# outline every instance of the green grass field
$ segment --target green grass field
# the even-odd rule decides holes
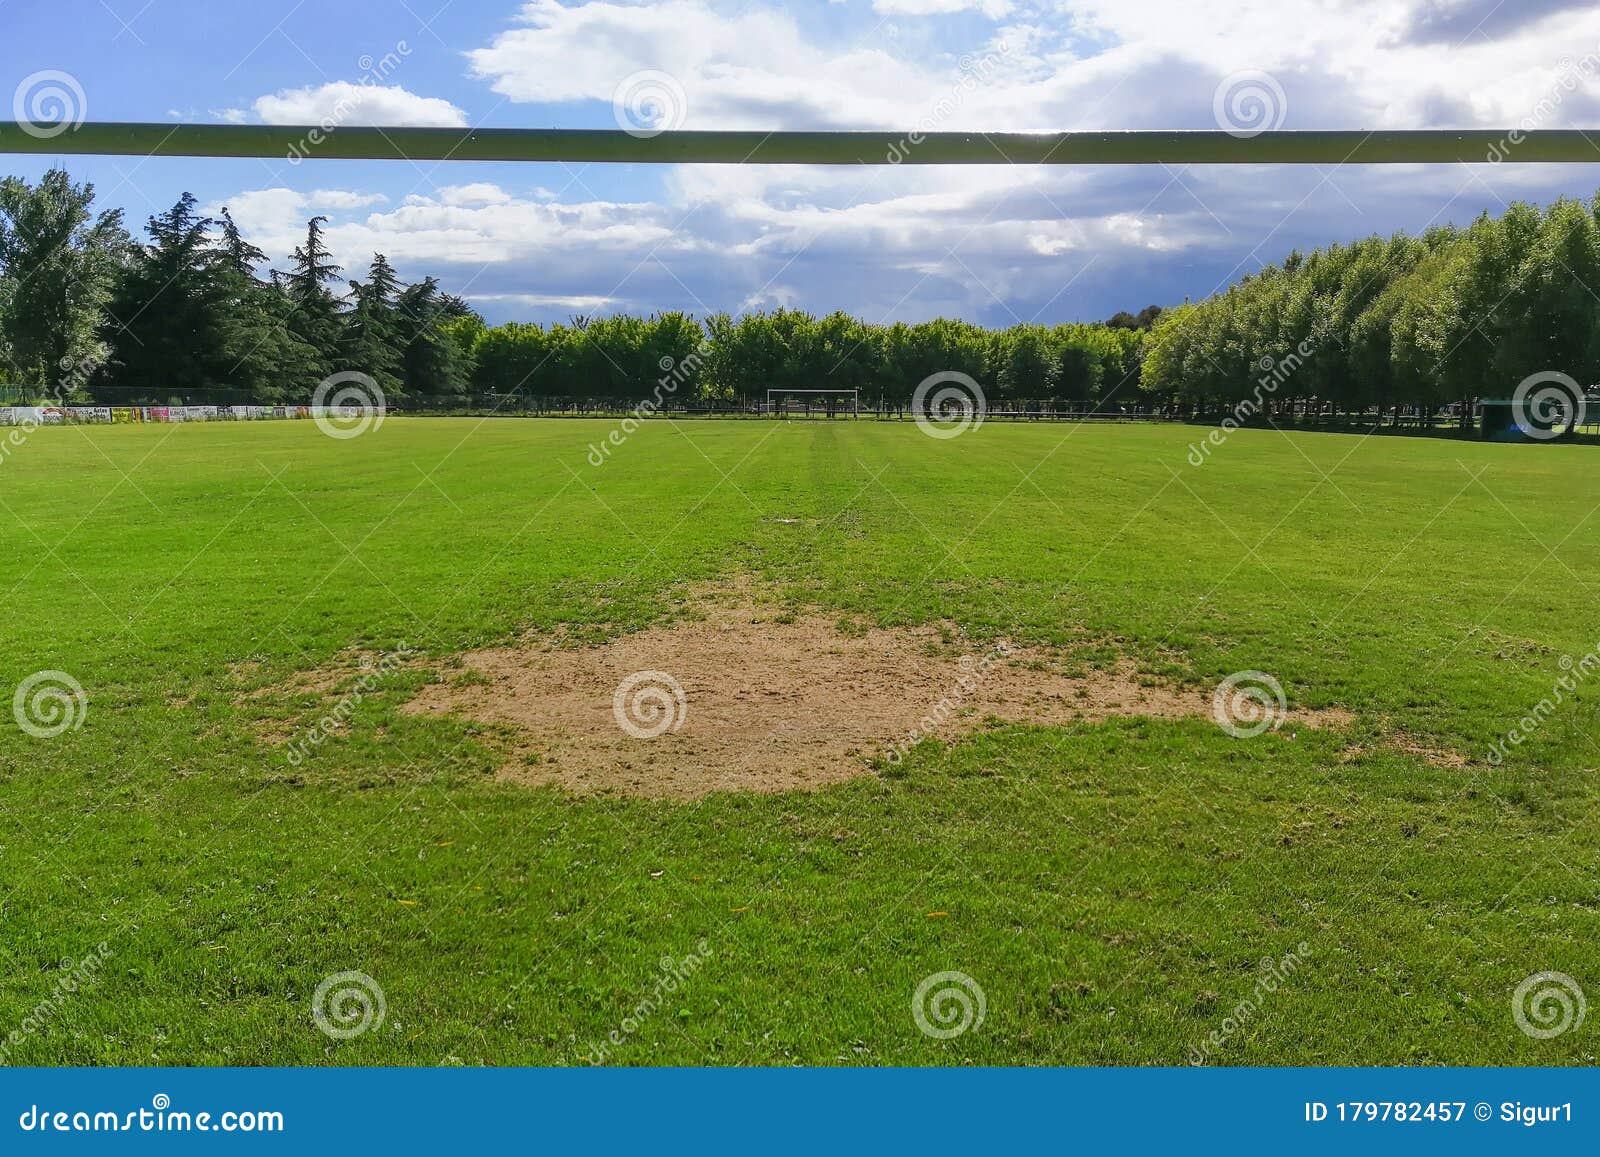
[[[40,429],[0,461],[0,588],[6,592],[3,695],[36,670],[70,672],[88,695],[82,726],[49,739],[0,729],[0,1041],[11,1064],[578,1064],[614,1030],[608,1064],[1183,1064],[1213,1032],[1212,1063],[1593,1064],[1600,1017],[1545,1040],[1517,1028],[1511,994],[1528,975],[1555,970],[1600,993],[1596,690],[1584,684],[1497,767],[1484,756],[1597,642],[1600,536],[1593,448],[1241,431],[1198,469],[1184,459],[1204,431],[1180,426],[989,425],[945,442],[904,423],[650,422],[595,469],[585,458],[609,422],[390,418],[379,430],[341,442],[304,423]],[[665,619],[695,583],[744,576],[852,625],[954,621],[974,636],[1060,645],[1094,663],[1128,655],[1154,678],[1205,688],[1245,668],[1273,673],[1295,706],[1346,708],[1350,725],[1234,739],[1209,719],[1128,719],[1056,729],[995,725],[957,744],[922,744],[902,765],[815,793],[717,795],[691,802],[569,795],[496,781],[500,740],[491,727],[400,712],[429,674],[420,666],[383,680],[344,728],[296,768],[273,741],[323,715],[337,693],[295,689],[295,678],[357,648],[415,647],[432,664],[532,628],[570,628],[597,640]],[[319,1032],[310,1007],[323,978],[357,969],[382,985],[384,1023],[349,1041]],[[919,1032],[911,1007],[920,980],[953,969],[982,986],[984,1021],[950,1040]],[[655,1010],[635,1016],[670,958],[703,957]],[[1293,952],[1302,963],[1245,1014],[1263,959]],[[61,996],[62,958],[79,962],[106,945],[96,981]]]

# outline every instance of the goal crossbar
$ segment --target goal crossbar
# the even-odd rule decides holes
[[[674,130],[647,135],[616,129],[561,129],[250,125],[87,122],[69,126],[0,121],[0,154],[109,155],[325,159],[682,164],[908,165],[963,164],[1095,165],[1112,164],[1344,164],[1524,162],[1528,163],[1600,162],[1600,130],[1567,129],[1381,130],[1270,130],[1246,136],[1219,130],[1140,130],[1042,133]]]

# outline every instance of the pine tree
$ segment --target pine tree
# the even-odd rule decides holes
[[[369,374],[387,395],[395,395],[403,391],[400,376],[402,361],[401,327],[397,304],[401,286],[398,276],[384,255],[378,254],[373,257],[366,282],[350,281],[353,306],[346,316],[340,350],[340,368]]]
[[[226,375],[227,383],[253,401],[285,401],[306,398],[323,375],[316,352],[292,328],[293,307],[282,286],[281,274],[269,270],[270,281],[262,282],[256,275],[256,266],[266,260],[266,255],[243,237],[226,206],[221,211],[220,259],[229,301],[227,334],[225,340],[230,364]]]
[[[227,269],[238,277],[255,282],[255,266],[266,261],[266,253],[244,239],[227,207],[223,206],[221,210],[223,263]]]
[[[440,294],[436,279],[429,277],[407,289],[398,297],[399,330],[402,349],[402,376],[404,393],[414,396],[455,396],[465,394],[470,386],[470,362],[447,331],[448,323],[471,312],[460,299]]]
[[[328,375],[339,360],[342,322],[339,304],[328,285],[338,279],[342,268],[334,263],[323,239],[323,227],[329,218],[317,215],[308,222],[306,243],[293,253],[294,268],[282,279],[285,292],[294,309],[290,322],[290,331],[314,352],[319,379]]]
[[[187,193],[167,212],[148,219],[149,245],[141,246],[119,283],[108,316],[107,335],[113,347],[111,379],[138,397],[164,397],[173,391],[206,390],[227,384],[233,301],[222,256],[208,233],[214,221],[198,214],[194,195]]]

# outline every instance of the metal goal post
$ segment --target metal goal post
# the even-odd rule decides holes
[[[1146,130],[1033,133],[1000,132],[671,130],[649,135],[617,129],[563,129],[252,125],[90,122],[52,125],[0,120],[0,154],[103,155],[333,159],[679,164],[918,165],[930,164],[1252,164],[1563,163],[1600,161],[1600,132],[1582,129],[1268,130],[1251,135],[1220,130]]]

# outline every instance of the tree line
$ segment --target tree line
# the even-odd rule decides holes
[[[348,278],[329,256],[322,217],[313,217],[287,271],[266,268],[266,255],[244,238],[226,207],[214,219],[201,213],[192,194],[147,221],[142,241],[129,234],[118,210],[94,212],[94,189],[56,168],[34,185],[13,177],[0,182],[0,380],[81,402],[160,403],[173,396],[229,391],[235,401],[305,402],[320,381],[341,370],[369,374],[393,402],[451,400],[470,394],[519,395],[527,399],[659,400],[664,385],[679,402],[760,403],[771,389],[857,389],[867,404],[902,406],[922,379],[945,370],[968,374],[994,400],[1053,400],[1091,404],[1114,391],[1132,400],[1146,334],[1162,313],[1158,306],[1093,324],[1019,325],[996,331],[953,319],[878,326],[838,311],[819,318],[793,309],[698,319],[683,312],[574,318],[550,326],[513,322],[493,327],[431,278],[407,285],[383,255],[375,255],[362,278]]]
[[[228,390],[261,402],[306,401],[319,381],[340,369],[361,369],[398,396],[463,393],[471,386],[467,334],[481,322],[461,300],[442,292],[433,278],[405,286],[383,256],[375,256],[363,280],[346,280],[330,256],[322,233],[327,218],[313,218],[287,272],[261,271],[266,255],[244,238],[225,207],[216,220],[199,214],[195,198],[187,192],[169,211],[149,218],[144,243],[128,235],[118,211],[93,212],[93,185],[75,183],[58,168],[33,185],[14,177],[0,181],[0,378],[73,400],[162,402],[174,393]]]
[[[797,309],[734,315],[719,312],[700,321],[682,313],[585,319],[545,327],[517,322],[482,330],[472,345],[476,383],[483,391],[560,398],[588,396],[660,401],[663,389],[678,399],[717,403],[763,403],[769,390],[855,389],[868,406],[904,406],[919,382],[936,372],[955,371],[970,376],[992,401],[1058,400],[1092,403],[1109,390],[1136,382],[1143,329],[1109,324],[1025,325],[994,331],[950,318],[915,324],[874,325],[840,311],[818,318]]]
[[[1296,253],[1201,301],[1186,303],[1163,314],[1145,346],[1140,385],[1152,402],[1205,412],[1228,408],[1245,418],[1295,412],[1307,406],[1335,415],[1395,411],[1426,425],[1442,407],[1459,403],[1467,413],[1476,398],[1508,398],[1528,375],[1554,370],[1585,383],[1595,381],[1600,337],[1600,201],[1586,204],[1564,198],[1544,209],[1518,202],[1496,218],[1485,213],[1466,228],[1435,227],[1415,238],[1401,233]]]
[[[286,271],[273,270],[225,209],[208,218],[189,194],[147,222],[142,240],[128,234],[119,211],[94,211],[94,188],[55,168],[34,185],[15,177],[0,181],[0,380],[70,400],[158,404],[174,396],[228,390],[236,401],[305,403],[329,374],[352,370],[372,376],[392,401],[446,402],[473,394],[517,395],[529,401],[661,401],[664,388],[680,403],[760,403],[769,390],[857,389],[867,405],[902,407],[925,377],[955,371],[973,378],[993,403],[1142,404],[1172,412],[1232,411],[1242,419],[1314,409],[1336,413],[1408,412],[1422,422],[1448,404],[1508,395],[1529,374],[1552,369],[1591,382],[1600,354],[1600,203],[1561,199],[1544,209],[1520,203],[1461,228],[1446,226],[1295,253],[1205,299],[1091,323],[989,329],[954,319],[880,326],[838,311],[819,317],[792,308],[744,314],[577,317],[550,326],[513,322],[493,327],[431,277],[408,285],[381,253],[352,279],[329,256],[322,217],[311,219]]]

